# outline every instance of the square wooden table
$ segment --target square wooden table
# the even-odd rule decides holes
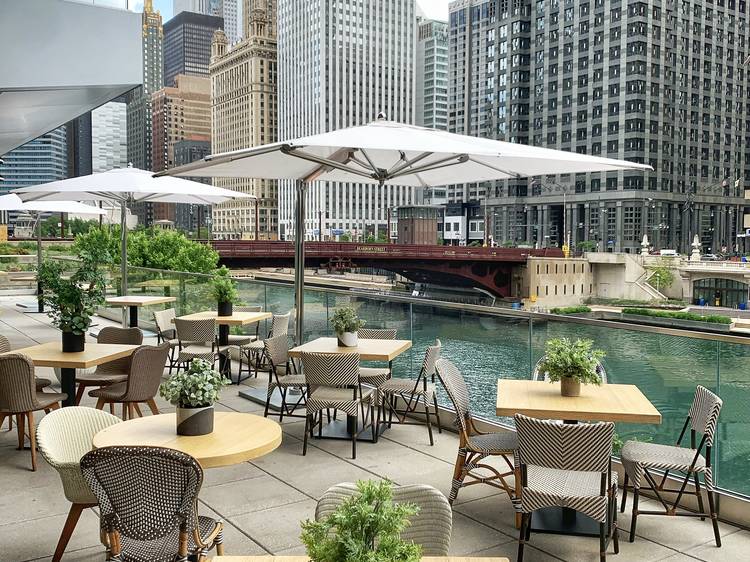
[[[118,306],[129,309],[129,327],[138,327],[138,308],[148,306],[173,302],[177,301],[176,297],[166,296],[127,295],[121,296],[107,297],[105,300],[106,304],[113,306]]]
[[[309,557],[305,556],[217,556],[212,558],[212,562],[309,562]],[[420,562],[510,562],[508,558],[502,557],[459,557],[422,557]]]
[[[62,342],[50,342],[24,348],[12,350],[11,354],[22,354],[30,358],[36,367],[58,367],[61,371],[60,381],[62,392],[67,394],[67,399],[63,402],[63,406],[74,406],[76,393],[75,380],[76,369],[85,369],[118,359],[130,356],[140,346],[134,345],[112,344],[103,344],[86,342],[84,352],[62,352]]]
[[[544,381],[499,379],[497,387],[496,415],[501,416],[512,416],[517,413],[537,418],[550,419],[560,419],[568,421],[603,421],[637,423],[660,424],[662,420],[661,414],[643,394],[637,386],[624,384],[581,385],[581,395],[577,397],[565,397],[560,394],[560,383],[552,383]]]

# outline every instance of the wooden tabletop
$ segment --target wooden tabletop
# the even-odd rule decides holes
[[[269,312],[242,312],[236,311],[230,316],[218,316],[217,311],[204,311],[179,317],[180,319],[193,320],[197,320],[213,318],[220,324],[232,326],[238,326],[251,324],[272,318],[273,314]]]
[[[309,562],[309,557],[305,556],[217,556],[211,559],[212,562]],[[510,562],[508,558],[502,557],[423,557],[420,562]]]
[[[62,342],[51,342],[14,350],[8,353],[21,354],[28,356],[37,367],[53,367],[83,369],[93,367],[106,362],[129,356],[140,346],[134,345],[110,344],[102,344],[90,342],[86,342],[84,352],[62,352]]]
[[[660,413],[642,393],[637,386],[621,384],[581,385],[581,395],[577,397],[565,397],[560,395],[560,383],[552,383],[544,381],[520,380],[498,379],[496,413],[500,416],[511,416],[518,413],[533,417],[548,419],[603,421],[660,424],[662,419]]]
[[[106,297],[106,303],[110,305],[128,307],[133,306],[140,307],[166,303],[177,301],[176,297],[164,296],[129,295],[125,296]]]
[[[412,347],[412,342],[408,340],[367,339],[359,338],[357,347],[347,347],[339,346],[337,338],[322,337],[293,348],[289,350],[289,357],[299,357],[304,352],[339,353],[359,353],[362,361],[391,361]]]
[[[216,411],[215,416],[213,433],[202,436],[180,436],[176,434],[176,417],[174,413],[138,418],[108,427],[95,435],[93,441],[94,448],[119,445],[124,446],[156,446],[179,450],[196,458],[203,468],[212,468],[232,465],[261,457],[273,451],[280,445],[282,438],[281,426],[275,421],[253,414]]]

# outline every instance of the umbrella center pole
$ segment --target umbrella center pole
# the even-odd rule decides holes
[[[296,311],[295,332],[295,343],[300,346],[303,342],[304,314],[304,279],[305,257],[304,241],[305,239],[305,226],[306,194],[308,186],[307,182],[303,180],[296,180],[295,228],[295,307]]]
[[[123,296],[127,295],[128,284],[127,253],[127,239],[128,235],[127,224],[127,203],[124,199],[121,203],[121,287],[121,293]],[[128,327],[128,318],[127,307],[122,307],[122,327],[124,328]]]

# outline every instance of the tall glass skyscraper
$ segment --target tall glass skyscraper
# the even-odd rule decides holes
[[[164,87],[175,87],[175,77],[179,74],[209,78],[209,65],[211,53],[211,43],[214,31],[223,28],[223,19],[219,17],[189,12],[181,12],[163,25],[164,34],[163,49],[164,75]]]

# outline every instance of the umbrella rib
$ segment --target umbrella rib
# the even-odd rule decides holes
[[[482,161],[478,160],[474,158],[469,158],[470,161],[474,163],[491,169],[498,172],[506,174],[516,179],[521,179],[519,178],[525,177],[521,174],[497,167]]]
[[[364,149],[360,148],[359,150],[363,155],[367,161],[368,164],[375,174],[379,174],[381,172],[380,171],[374,163],[373,161]]]
[[[367,174],[361,171],[348,166],[345,164],[341,163],[325,158],[316,156],[299,150],[294,147],[282,147],[282,153],[315,163],[319,164],[322,166],[336,169],[362,177],[369,179],[373,178],[372,174]]]
[[[417,174],[428,171],[449,167],[456,166],[465,163],[470,160],[469,156],[465,153],[460,155],[454,155],[444,158],[423,166],[414,168],[391,175],[390,175],[388,179],[393,179],[411,174]]]
[[[430,156],[435,152],[425,152],[409,160],[403,160],[402,164],[397,163],[388,171],[388,175],[392,176],[399,173],[405,169]]]

